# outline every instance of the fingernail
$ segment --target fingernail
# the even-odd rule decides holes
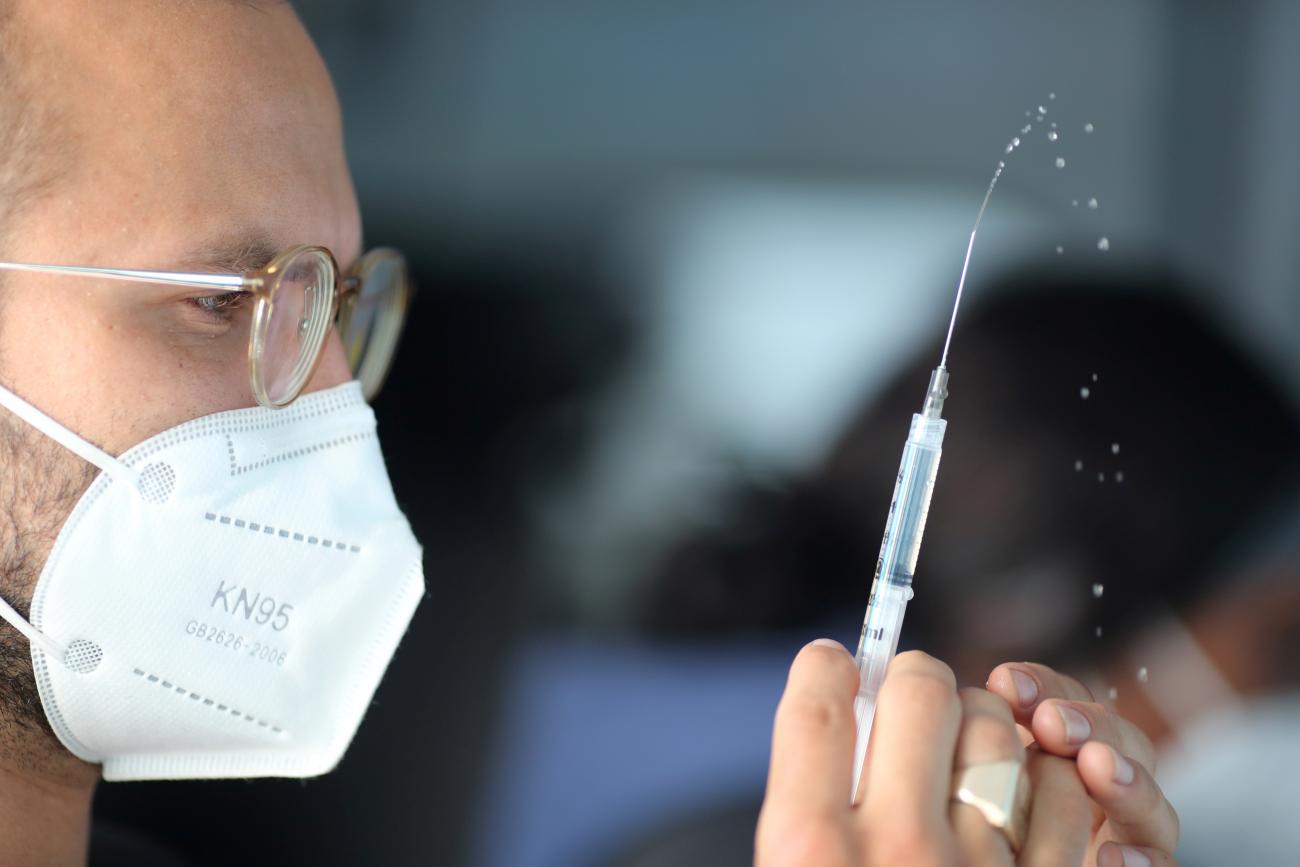
[[[1134,770],[1130,762],[1112,748],[1111,750],[1114,762],[1114,769],[1113,778],[1116,783],[1123,785],[1128,785],[1132,783],[1135,775]]]
[[[1056,706],[1065,728],[1066,741],[1072,744],[1080,744],[1086,741],[1091,735],[1091,727],[1087,717],[1074,708],[1063,704]]]
[[[1021,671],[1013,669],[1011,675],[1019,703],[1023,707],[1030,707],[1038,697],[1038,687],[1033,678]]]
[[[1124,867],[1151,867],[1152,862],[1146,854],[1135,848],[1127,846],[1121,846]]]
[[[811,645],[823,647],[828,647],[840,650],[846,649],[837,641],[827,638],[820,638],[811,642]]]

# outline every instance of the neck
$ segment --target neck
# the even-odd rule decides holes
[[[67,767],[54,774],[11,761],[7,755],[0,759],[0,833],[6,863],[54,865],[84,865],[87,861],[92,799],[98,776],[98,767],[78,762],[79,767]]]

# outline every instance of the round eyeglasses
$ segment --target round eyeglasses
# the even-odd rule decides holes
[[[270,408],[285,407],[298,397],[316,369],[331,323],[338,327],[352,375],[360,381],[367,401],[378,393],[391,365],[412,292],[405,260],[397,250],[381,247],[366,253],[342,279],[332,253],[324,247],[303,245],[281,252],[263,267],[240,274],[196,273],[1,262],[0,269],[116,278],[124,280],[206,288],[221,287],[228,293],[248,293],[254,300],[248,350],[250,385],[257,403]]]

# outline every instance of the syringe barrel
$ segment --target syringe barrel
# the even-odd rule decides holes
[[[855,705],[858,736],[855,752],[853,798],[857,797],[858,780],[874,715],[876,699],[889,663],[896,651],[906,604],[912,597],[912,583],[942,449],[947,420],[914,413],[909,435],[905,444],[856,656],[860,677],[859,690]]]
[[[900,464],[875,573],[875,581],[885,581],[892,585],[910,585],[913,578],[942,450],[942,444],[947,423],[945,419],[914,414]]]

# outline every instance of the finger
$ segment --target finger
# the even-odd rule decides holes
[[[765,810],[769,808],[791,820],[832,815],[849,810],[850,778],[855,732],[853,701],[858,685],[858,671],[846,649],[836,643],[823,638],[804,647],[793,661],[784,693],[776,711]]]
[[[986,685],[988,689],[1006,700],[1011,707],[1018,723],[1027,726],[1040,702],[1053,698],[1090,702],[1094,700],[1092,694],[1082,683],[1047,666],[1034,663],[1023,662],[1019,663],[1005,663],[992,670]]]
[[[1073,761],[1030,748],[1027,763],[1032,789],[1032,797],[1028,833],[1016,863],[1022,867],[1041,867],[1082,863],[1094,828],[1094,816],[1091,803]]]
[[[1155,749],[1149,737],[1137,726],[1104,706],[1096,703],[1064,701],[1053,699],[1041,703],[1033,717],[1030,728],[1036,742],[1047,752],[1066,757],[1074,757],[1087,741],[1099,741],[1114,748],[1124,755],[1134,757],[1147,771],[1154,771]]]
[[[1104,812],[1109,822],[1110,836],[1116,842],[1161,850],[1170,853],[1176,850],[1179,834],[1179,821],[1176,813],[1150,774],[1137,762],[1128,759],[1109,746],[1095,742],[1084,745],[1076,758],[1079,774],[1089,794]]]
[[[1097,851],[1097,867],[1179,867],[1172,855],[1160,850],[1146,847],[1126,846],[1108,842],[1104,844]]]
[[[945,664],[919,651],[901,653],[892,661],[880,690],[864,777],[866,788],[862,812],[863,820],[874,826],[903,828],[903,833],[945,827],[955,748],[962,711],[952,671]]]
[[[962,718],[956,749],[955,766],[958,770],[981,764],[1012,761],[1019,763],[1023,762],[1024,752],[1010,708],[1002,698],[982,689],[967,688],[960,691]],[[949,815],[966,863],[976,865],[1003,865],[1012,863],[1012,853],[1006,836],[998,829],[992,826],[977,808],[955,800],[950,803]]]

